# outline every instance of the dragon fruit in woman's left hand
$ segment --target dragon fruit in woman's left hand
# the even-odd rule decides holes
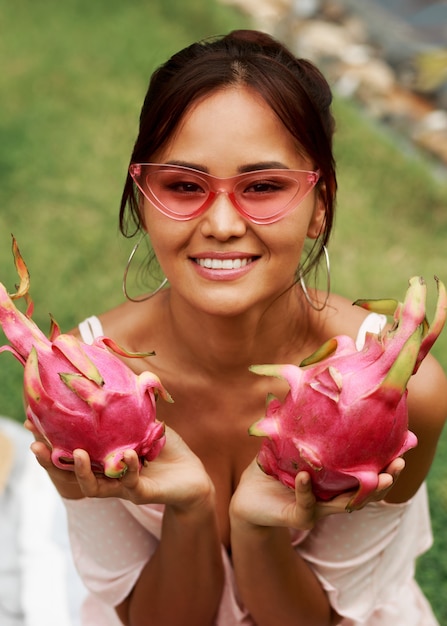
[[[358,507],[377,487],[379,474],[391,461],[417,445],[417,437],[408,430],[407,384],[440,333],[446,318],[447,297],[444,285],[438,280],[438,301],[434,320],[430,328],[425,317],[426,285],[420,277],[410,279],[410,285],[403,304],[392,300],[376,301],[359,300],[355,303],[369,310],[394,315],[394,326],[387,332],[377,334],[367,333],[364,348],[358,351],[351,337],[339,336],[331,339],[298,367],[294,365],[257,365],[250,368],[254,373],[283,378],[289,383],[290,389],[283,403],[270,396],[265,417],[251,426],[249,434],[265,437],[257,458],[259,465],[264,472],[275,477],[285,485],[293,488],[297,472],[304,470],[309,471],[316,499],[327,500],[347,490],[358,489],[350,504],[351,508]]]
[[[24,365],[24,393],[27,406],[27,416],[50,444],[53,464],[62,469],[73,469],[73,450],[80,447],[89,453],[94,470],[114,478],[122,476],[128,468],[123,460],[123,452],[128,449],[135,449],[141,461],[155,459],[165,443],[164,425],[156,419],[156,398],[158,391],[165,400],[171,400],[157,376],[147,371],[137,376],[116,354],[127,357],[142,357],[148,354],[127,353],[106,336],[96,339],[92,345],[84,344],[72,335],[61,334],[57,324],[52,319],[50,339],[45,336],[31,319],[32,305],[28,295],[29,275],[14,238],[13,253],[21,282],[15,294],[9,295],[0,282],[0,324],[11,345],[0,346],[0,352],[9,351]],[[18,310],[12,300],[24,297],[28,303],[26,316]]]

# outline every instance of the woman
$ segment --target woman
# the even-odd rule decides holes
[[[333,220],[336,180],[332,149],[331,92],[325,80],[311,63],[298,59],[268,35],[252,31],[237,31],[225,37],[195,44],[178,53],[154,73],[142,110],[139,130],[122,199],[120,217],[123,234],[146,233],[170,287],[132,300],[90,321],[93,331],[81,325],[82,339],[105,333],[130,351],[155,351],[156,356],[128,363],[136,372],[152,369],[175,400],[173,404],[158,402],[158,417],[167,425],[167,443],[159,457],[139,471],[135,453],[125,453],[129,471],[120,481],[95,476],[85,450],[75,452],[75,473],[60,471],[51,465],[47,447],[39,440],[32,448],[63,496],[68,513],[74,553],[80,571],[93,594],[85,623],[97,626],[122,622],[127,625],[220,625],[295,626],[437,624],[413,578],[414,560],[430,543],[424,483],[447,412],[446,383],[440,366],[429,356],[410,383],[410,426],[419,438],[419,446],[406,456],[406,465],[398,458],[380,477],[379,487],[367,505],[347,516],[345,509],[353,493],[342,495],[326,504],[314,501],[308,473],[298,473],[295,492],[263,473],[255,461],[260,439],[246,436],[248,427],[263,415],[266,394],[285,395],[284,382],[250,373],[249,365],[265,363],[298,363],[330,337],[343,334],[361,338],[372,319],[343,298],[304,288],[299,279],[324,258]],[[308,254],[305,241],[313,243]]]

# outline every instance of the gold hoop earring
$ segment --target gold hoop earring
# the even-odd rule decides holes
[[[153,291],[146,296],[142,296],[138,298],[134,298],[129,295],[127,288],[127,279],[130,266],[135,255],[138,249],[146,235],[144,232],[140,238],[134,246],[130,254],[127,262],[125,268],[122,285],[123,292],[127,300],[132,302],[139,303],[143,302],[151,298],[161,290],[166,284],[168,282],[166,276],[163,280],[159,286]]]
[[[327,279],[326,296],[324,301],[322,305],[317,306],[310,297],[301,271],[300,269],[300,277],[299,279],[302,290],[306,299],[309,304],[315,311],[320,312],[326,307],[329,298],[331,286],[330,269],[330,265],[329,254],[327,249],[324,244],[322,248],[324,253],[326,263],[327,275]]]

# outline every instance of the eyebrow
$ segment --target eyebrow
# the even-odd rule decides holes
[[[264,161],[260,162],[247,164],[238,168],[238,173],[246,173],[254,171],[266,170],[271,169],[291,169],[283,163],[278,161]],[[209,173],[209,169],[199,164],[178,160],[172,160],[168,162],[167,161],[167,165],[174,165],[191,168],[205,173]]]
[[[277,169],[291,169],[283,163],[278,161],[267,161],[265,162],[259,162],[245,165],[239,168],[240,173],[242,173],[260,170]]]

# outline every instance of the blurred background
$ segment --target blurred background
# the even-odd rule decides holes
[[[122,302],[121,283],[124,266],[133,243],[118,234],[117,214],[128,161],[136,133],[139,111],[151,72],[172,53],[195,40],[243,27],[261,28],[286,42],[296,54],[313,60],[325,73],[334,89],[337,124],[336,151],[340,189],[335,233],[330,246],[333,288],[353,300],[362,297],[403,297],[410,275],[424,275],[428,284],[428,310],[431,315],[436,296],[433,274],[447,282],[447,2],[408,0],[197,0],[63,0],[0,0],[0,281],[12,292],[17,279],[11,255],[11,232],[16,237],[31,274],[31,294],[35,303],[34,320],[46,330],[51,312],[65,332],[86,317]],[[429,479],[435,546],[420,562],[417,575],[442,625],[447,623],[447,533],[447,433],[444,433]],[[22,369],[10,354],[0,354],[0,413],[22,421],[21,391]],[[434,345],[433,353],[447,369],[447,330]]]

